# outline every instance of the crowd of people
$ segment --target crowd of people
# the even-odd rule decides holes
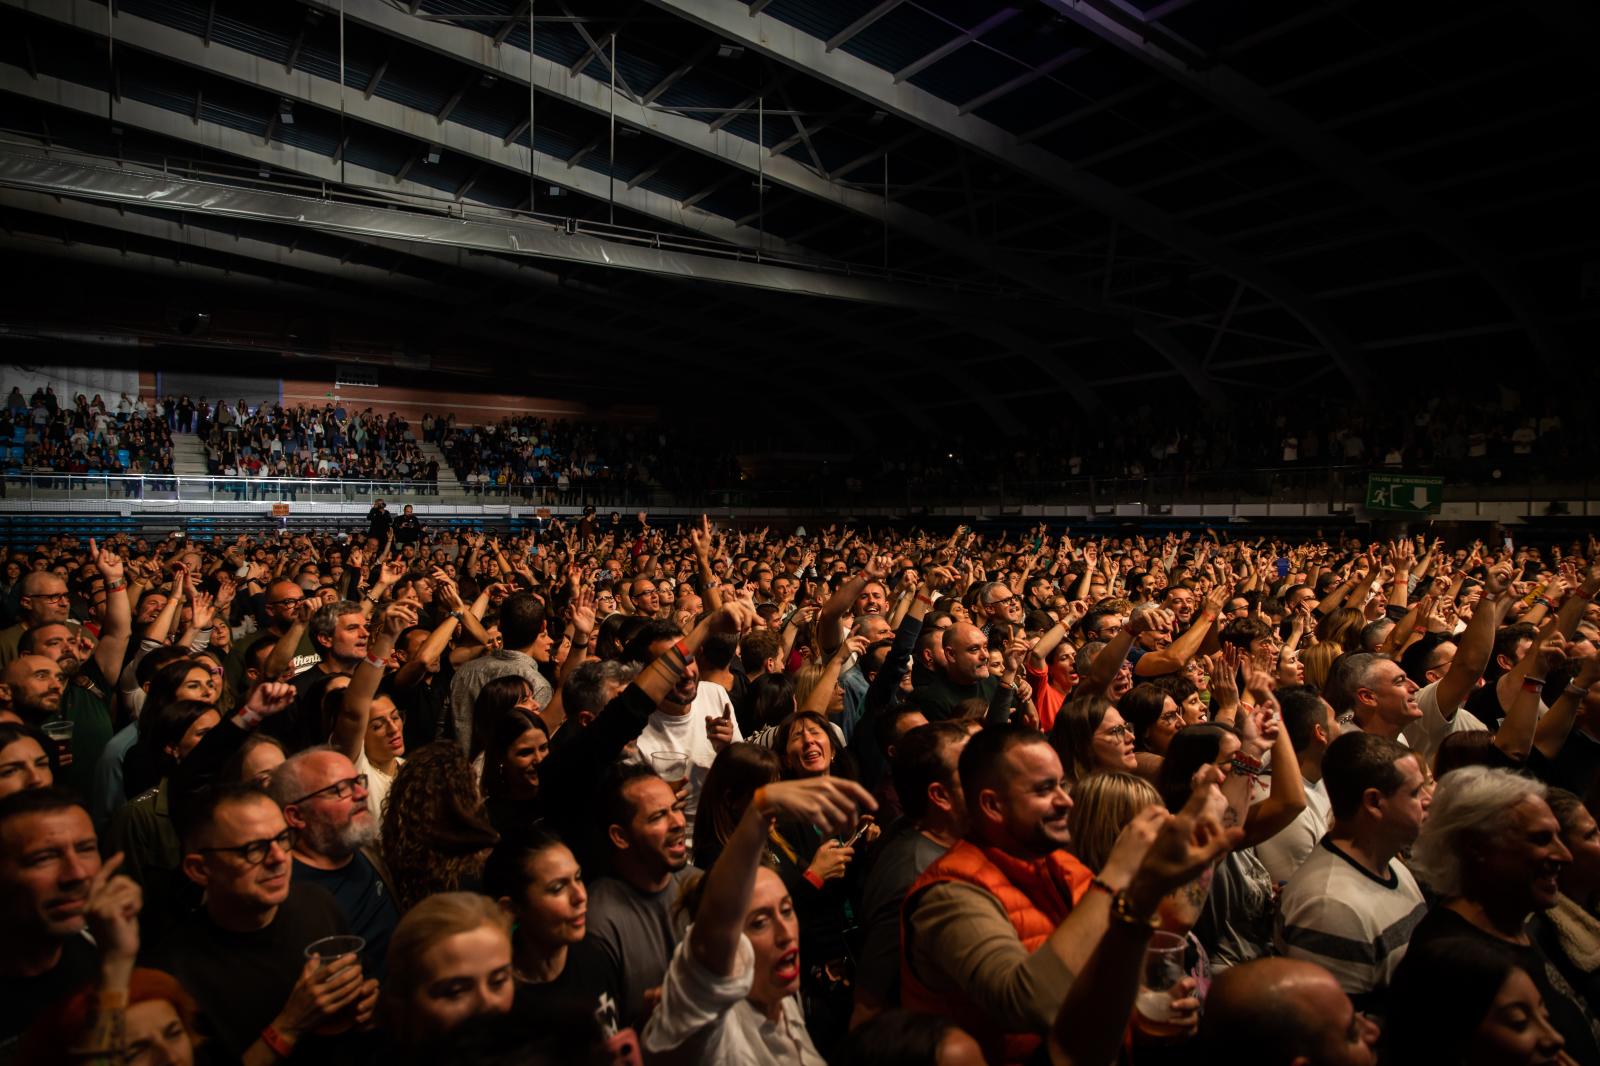
[[[19,386],[13,386],[0,416],[0,459],[8,473],[79,475],[104,474],[170,474],[173,470],[171,428],[147,403],[133,400],[125,393],[109,407],[101,395],[76,394],[70,403],[61,401],[50,387],[40,387],[26,400]]]
[[[1041,526],[1021,536],[837,528],[794,531],[541,516],[525,537],[427,528],[375,505],[366,527],[339,534],[13,545],[0,591],[0,1059],[45,1062],[850,1063],[1600,1063],[1600,787],[1600,540],[1534,545],[1176,535],[1074,538]]]
[[[739,462],[724,442],[688,442],[684,432],[653,424],[615,423],[522,416],[480,426],[458,425],[454,415],[429,416],[423,419],[424,437],[438,443],[459,480],[470,491],[492,496],[520,497],[557,505],[593,500],[603,505],[639,498],[652,486],[685,493],[726,488],[740,483]]]
[[[214,410],[197,412],[196,431],[206,443],[208,471],[214,476],[249,478],[341,479],[374,482],[379,492],[408,490],[437,494],[438,464],[423,455],[405,419],[392,411],[385,417],[369,408],[358,412],[339,399],[319,407],[304,405],[259,404],[253,411],[242,398],[233,407],[222,401]]]

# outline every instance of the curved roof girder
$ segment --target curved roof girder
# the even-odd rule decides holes
[[[1279,302],[1310,334],[1360,392],[1368,389],[1369,375],[1360,351],[1322,306],[1292,282],[1252,256],[1229,247],[1158,208],[1036,146],[1020,142],[1015,135],[907,82],[895,84],[892,73],[840,51],[829,52],[824,41],[764,13],[751,17],[744,5],[718,0],[649,0],[653,5],[780,62],[798,68],[873,105],[1043,182],[1098,212],[1219,269]]]
[[[304,71],[286,71],[283,65],[215,41],[208,44],[193,34],[120,10],[113,16],[111,30],[119,45],[131,47],[335,113],[342,111],[338,84]],[[676,201],[547,154],[531,152],[535,178],[604,202],[613,197],[619,206],[670,225],[732,244],[788,255],[804,254],[779,240],[763,237],[730,219]],[[346,86],[342,103],[343,112],[355,120],[409,137],[422,144],[436,144],[462,155],[527,175],[531,151],[501,138]],[[30,0],[0,0],[1,4],[102,36],[107,30],[105,14],[92,5],[38,5]],[[380,188],[393,185],[397,179],[384,175],[375,184]]]
[[[961,230],[857,188],[832,180],[786,155],[775,154],[711,123],[649,106],[650,92],[641,100],[613,90],[602,80],[572,75],[569,68],[515,48],[503,48],[483,33],[435,20],[420,21],[382,0],[343,0],[343,17],[524,85],[532,78],[538,91],[602,114],[616,113],[618,120],[648,131],[677,146],[723,162],[777,185],[906,232],[931,246],[962,257],[1092,315],[1126,325],[1127,313],[1113,310],[1084,287],[1038,263],[978,246]],[[1028,344],[1016,351],[1071,394],[1089,411],[1098,407],[1101,399],[1086,379],[1056,357],[1043,357],[1038,345]],[[302,0],[309,5],[335,14],[341,9],[338,0]],[[1170,361],[1183,347],[1171,338],[1158,351]],[[1175,364],[1193,384],[1198,365],[1190,358],[1188,367]],[[1221,392],[1208,383],[1202,394],[1215,401]],[[1130,328],[1131,334],[1142,337],[1143,330]]]

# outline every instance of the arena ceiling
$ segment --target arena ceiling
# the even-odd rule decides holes
[[[1599,89],[1586,69],[1597,18],[1581,0],[1475,0],[1447,5],[1350,0],[1297,4],[1235,0],[144,0],[0,0],[0,245],[39,282],[13,286],[3,312],[14,326],[158,336],[187,310],[210,310],[212,339],[414,367],[526,376],[559,387],[683,398],[686,379],[723,397],[783,394],[856,426],[865,410],[887,410],[924,431],[952,412],[1015,428],[1014,409],[1102,410],[1155,388],[1223,403],[1263,403],[1311,386],[1371,397],[1430,391],[1439,373],[1538,373],[1593,349],[1600,259],[1590,211],[1600,154],[1590,127]],[[95,300],[65,300],[62,277],[94,278]]]

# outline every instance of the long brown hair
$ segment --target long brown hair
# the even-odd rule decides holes
[[[495,838],[483,815],[483,804],[469,763],[457,745],[450,741],[439,741],[426,745],[409,757],[394,779],[383,811],[382,850],[399,908],[405,911],[433,894],[454,891],[482,870],[482,850],[492,846]]]
[[[694,827],[694,863],[699,869],[709,870],[744,814],[756,790],[779,780],[782,774],[782,764],[779,756],[772,750],[757,744],[740,742],[732,744],[718,754],[709,769],[703,785]]]

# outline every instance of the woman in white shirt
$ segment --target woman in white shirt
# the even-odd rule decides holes
[[[645,1027],[642,1042],[647,1053],[669,1062],[712,1063],[766,1062],[818,1066],[824,1062],[807,1032],[799,994],[801,969],[798,919],[783,880],[761,862],[770,829],[781,816],[817,826],[827,835],[851,829],[861,808],[876,808],[870,794],[854,781],[826,776],[771,784],[758,790],[712,869],[685,894],[685,905],[695,909],[695,922],[676,948],[662,987],[662,998]]]
[[[404,762],[403,719],[391,696],[378,691],[398,636],[417,622],[417,607],[407,602],[399,601],[388,604],[371,626],[366,658],[358,665],[344,693],[342,708],[333,725],[331,744],[351,759],[358,774],[367,775],[367,804],[376,822],[382,826],[383,806],[395,776]]]

